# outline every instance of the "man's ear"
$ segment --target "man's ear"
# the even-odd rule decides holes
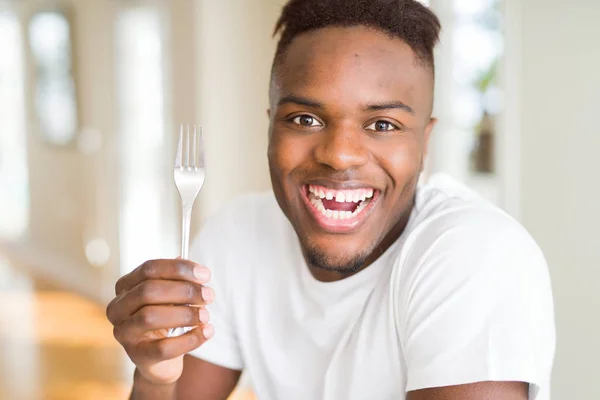
[[[428,149],[431,133],[434,127],[437,122],[437,118],[432,117],[427,124],[424,131],[423,154],[423,158],[425,158],[426,157],[428,153]]]
[[[424,130],[423,145],[423,151],[421,161],[420,172],[423,172],[425,167],[425,160],[427,159],[429,142],[431,134],[431,132],[437,122],[437,118],[430,118],[430,119]]]

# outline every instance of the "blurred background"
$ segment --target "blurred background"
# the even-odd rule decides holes
[[[126,399],[133,369],[114,339],[103,312],[118,278],[149,258],[177,256],[179,243],[179,202],[172,180],[172,165],[179,123],[203,124],[208,166],[205,186],[196,204],[194,229],[223,202],[242,193],[270,188],[266,162],[268,77],[275,45],[270,33],[285,0],[12,0],[0,0],[0,400],[72,399]],[[600,400],[600,236],[597,229],[600,222],[600,135],[596,118],[600,109],[600,0],[430,0],[425,2],[436,11],[443,24],[442,42],[437,50],[436,126],[426,174],[443,171],[452,174],[516,217],[533,234],[547,256],[554,288],[558,342],[553,381],[553,399]],[[253,398],[247,383],[242,384],[234,399]]]

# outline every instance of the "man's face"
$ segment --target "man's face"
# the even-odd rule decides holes
[[[326,279],[335,279],[357,270],[376,259],[402,232],[413,204],[414,194],[430,131],[435,121],[430,118],[433,92],[433,76],[431,69],[418,63],[413,51],[404,42],[368,28],[352,27],[348,28],[327,28],[303,34],[294,40],[275,70],[271,90],[270,133],[268,156],[272,182],[277,201],[298,235],[306,258],[314,273]]]

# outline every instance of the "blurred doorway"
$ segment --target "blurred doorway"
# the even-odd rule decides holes
[[[13,12],[0,10],[0,144],[0,222],[0,237],[4,240],[18,240],[24,237],[27,233],[29,222],[29,198],[26,131],[25,116],[23,38],[19,17]]]
[[[2,3],[0,7],[0,142],[0,244],[4,252],[42,278],[101,302],[107,302],[113,295],[114,281],[148,258],[177,256],[177,195],[172,183],[173,141],[176,136],[173,120],[194,123],[194,58],[193,19],[194,1],[168,2],[147,0],[124,3],[116,0],[51,2],[44,0]],[[63,32],[64,36],[43,34],[44,29]],[[185,65],[172,74],[171,64]]]

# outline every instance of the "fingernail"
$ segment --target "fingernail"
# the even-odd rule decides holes
[[[199,266],[195,266],[193,270],[193,273],[196,279],[202,282],[207,282],[210,278],[210,272],[207,268]]]
[[[202,287],[202,292],[201,290],[203,300],[208,303],[212,301],[214,298],[214,291],[209,287]]]
[[[208,323],[210,319],[210,315],[207,309],[201,308],[199,311],[199,319],[203,324],[207,324]]]
[[[214,334],[214,328],[212,325],[208,325],[203,328],[203,336],[207,339],[211,339]]]

